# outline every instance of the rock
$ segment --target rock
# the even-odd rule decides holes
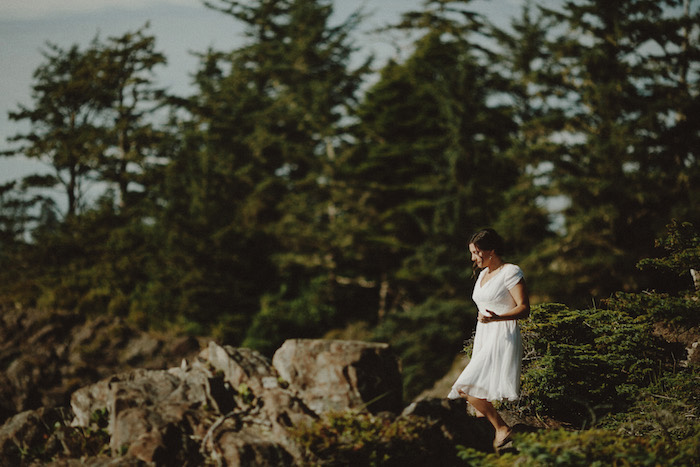
[[[88,427],[90,423],[92,414],[99,410],[106,411],[110,395],[110,389],[109,384],[114,378],[119,379],[122,375],[117,375],[112,377],[79,389],[72,394],[70,403],[74,416],[71,426]]]
[[[287,446],[288,450],[295,451],[294,447],[289,445],[287,428],[305,423],[309,423],[318,417],[291,388],[282,387],[279,383],[280,378],[276,370],[263,355],[250,349],[220,346],[210,341],[208,348],[200,354],[200,358],[207,358],[214,371],[221,373],[225,381],[238,393],[236,397],[238,405],[243,408],[247,407],[250,412],[254,414],[258,422],[264,424],[275,436],[277,444]]]
[[[275,370],[262,355],[249,349],[223,347],[211,343],[191,364],[184,361],[181,366],[167,370],[136,370],[116,375],[76,391],[71,398],[75,426],[88,426],[95,412],[106,410],[109,414],[110,448],[114,456],[125,455],[150,463],[175,465],[198,458],[202,440],[209,438],[207,455],[219,455],[226,465],[255,465],[267,455],[271,463],[264,465],[291,465],[296,449],[289,439],[288,428],[315,419],[316,415],[297,397],[289,390],[278,385],[278,376]],[[242,441],[231,442],[237,432],[241,433]],[[217,441],[223,438],[230,440],[222,445]]]
[[[428,398],[413,402],[401,412],[401,417],[423,417],[432,423],[432,429],[422,436],[433,439],[432,444],[439,446],[433,451],[447,453],[447,458],[454,459],[454,455],[451,451],[458,445],[474,448],[483,451],[488,451],[492,450],[494,431],[490,423],[484,418],[473,417],[467,413],[467,403],[462,400],[452,400],[445,398]],[[443,465],[443,462],[436,462],[436,465]]]
[[[0,466],[21,465],[23,456],[43,445],[50,432],[50,428],[61,418],[59,411],[50,409],[40,408],[36,410],[26,411],[12,416],[0,429]]]
[[[0,406],[0,423],[18,412],[41,407],[66,407],[70,402],[71,394],[78,388],[91,384],[110,375],[131,370],[135,366],[150,369],[164,370],[175,361],[196,356],[200,349],[197,339],[190,337],[170,338],[166,336],[142,332],[119,318],[101,316],[87,320],[78,314],[52,311],[5,309],[0,311]]]
[[[229,346],[220,346],[210,341],[208,348],[199,355],[208,361],[216,371],[222,372],[225,380],[236,390],[240,392],[250,390],[254,394],[259,394],[268,388],[278,387],[278,375],[276,371],[271,365],[268,359],[258,352],[247,348],[236,348]]]
[[[207,407],[217,408],[219,404],[211,394],[210,385],[211,375],[199,365],[185,369],[177,368],[170,370],[137,370],[117,375],[76,391],[71,398],[71,404],[74,414],[73,426],[88,426],[94,412],[107,409],[109,416],[110,447],[114,455],[128,454],[145,462],[170,463],[181,457],[190,457],[199,450],[190,441],[190,434],[202,438],[206,432]]]
[[[353,341],[293,339],[285,342],[274,354],[272,364],[279,374],[299,395],[306,405],[318,414],[349,409],[358,410],[368,410],[373,413],[385,411],[396,413],[402,410],[402,386],[399,365],[388,344]]]
[[[212,458],[218,465],[229,466],[248,466],[252,467],[263,466],[290,466],[295,465],[295,459],[281,444],[270,437],[265,430],[258,427],[245,427],[241,429],[234,420],[228,419],[217,428],[205,448]]]
[[[88,465],[96,466],[119,465],[263,465],[284,466],[299,465],[303,460],[303,448],[292,434],[295,428],[307,426],[320,418],[305,401],[313,402],[321,414],[330,410],[376,410],[400,407],[400,380],[397,363],[387,345],[347,341],[296,340],[287,342],[275,356],[276,362],[287,373],[286,382],[272,363],[258,352],[211,343],[189,362],[184,358],[179,366],[168,369],[139,369],[121,372],[75,390],[70,397],[73,418],[70,426],[66,426],[64,413],[42,409],[13,416],[0,430],[0,466],[36,463],[59,466]],[[30,387],[20,367],[25,360],[14,358],[15,366],[9,376],[16,387]],[[141,359],[145,348],[155,348],[153,339],[141,338],[134,349],[133,358]],[[445,437],[436,430],[425,432],[441,443]],[[192,340],[178,342],[177,347],[192,348]],[[89,342],[88,333],[82,333],[76,342]],[[158,348],[173,346],[162,342]]]

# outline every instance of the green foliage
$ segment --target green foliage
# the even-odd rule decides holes
[[[305,338],[320,337],[327,330],[338,324],[336,320],[336,310],[329,301],[329,284],[325,278],[317,278],[301,294],[289,297],[284,289],[276,294],[263,297],[260,311],[256,314],[243,342],[243,346],[255,349],[270,356],[279,348],[286,338],[290,337]]]
[[[574,432],[559,429],[516,435],[514,443],[517,447],[517,452],[510,452],[499,455],[481,453],[464,449],[460,451],[460,457],[469,461],[472,466],[510,466],[514,465],[540,467],[559,465],[588,467],[593,466],[625,466],[694,465],[700,454],[700,436],[695,436],[679,442],[669,442],[647,438],[624,436],[614,431],[595,429]]]
[[[690,269],[700,270],[700,234],[696,228],[689,222],[680,222],[674,219],[670,224],[666,226],[667,233],[664,238],[656,240],[656,247],[662,247],[666,252],[666,256],[659,258],[646,258],[640,261],[638,265],[641,269],[652,268],[675,273],[679,275],[687,275]]]
[[[674,136],[684,132],[687,106],[680,101],[697,102],[697,91],[689,91],[688,80],[693,81],[691,88],[697,89],[697,79],[690,78],[686,54],[697,54],[699,43],[687,36],[685,26],[698,12],[683,13],[675,1],[643,2],[629,0],[607,3],[596,0],[578,0],[541,8],[547,24],[557,24],[548,31],[542,53],[535,55],[541,62],[529,77],[535,77],[530,102],[542,106],[522,124],[533,140],[524,157],[539,181],[539,191],[543,197],[557,197],[563,208],[559,219],[561,235],[535,249],[530,262],[536,275],[542,278],[539,284],[552,300],[583,303],[590,297],[602,298],[617,290],[637,289],[646,278],[640,278],[634,264],[650,255],[653,239],[674,216],[693,221],[698,215],[690,207],[698,192],[698,185],[687,181],[698,177],[697,147],[685,146],[698,135],[689,133],[682,141]],[[646,49],[650,41],[660,44],[673,42],[682,50],[676,58],[672,52],[658,56]],[[662,61],[674,72],[660,72]]]
[[[632,406],[625,412],[610,415],[601,421],[601,427],[614,430],[627,436],[643,437],[673,443],[681,442],[697,437],[700,432],[700,425],[697,421],[700,414],[700,375],[697,366],[690,366],[686,368],[680,368],[673,372],[664,373],[651,385],[640,392],[639,396]]]
[[[66,196],[66,216],[75,216],[87,206],[85,198],[88,183],[96,180],[115,184],[120,188],[121,201],[124,205],[131,200],[127,189],[130,182],[141,181],[146,157],[154,145],[155,132],[142,118],[153,114],[163,93],[153,88],[153,68],[165,62],[164,56],[154,50],[155,38],[145,35],[145,28],[102,43],[96,36],[84,51],[76,45],[66,50],[54,44],[48,43],[44,55],[46,61],[35,71],[32,92],[33,103],[9,114],[11,120],[29,122],[29,132],[14,135],[10,141],[23,143],[8,153],[37,159],[50,168],[50,174],[42,173],[27,175],[23,181],[25,185],[36,189],[59,188]],[[140,167],[140,173],[132,173],[134,167]]]
[[[407,395],[429,385],[471,328],[458,303],[469,303],[466,235],[486,224],[497,227],[512,247],[511,259],[524,267],[533,298],[566,299],[572,308],[622,289],[606,306],[616,312],[605,318],[593,309],[536,332],[581,335],[543,350],[529,383],[542,397],[565,398],[565,374],[581,375],[599,366],[624,374],[575,383],[568,394],[589,404],[593,394],[603,405],[632,392],[650,376],[645,346],[624,334],[647,335],[648,309],[680,326],[691,325],[694,304],[679,297],[629,294],[651,283],[648,269],[684,271],[697,265],[697,236],[688,222],[697,222],[699,197],[697,36],[686,32],[697,23],[697,9],[662,8],[675,2],[577,0],[539,9],[529,4],[508,31],[499,31],[470,9],[468,0],[434,0],[405,15],[396,27],[411,33],[413,45],[377,68],[370,81],[370,59],[358,62],[353,39],[366,18],[358,12],[338,21],[331,0],[210,0],[204,4],[244,24],[245,44],[231,50],[201,52],[191,97],[166,96],[151,74],[165,62],[147,28],[69,48],[49,44],[31,85],[32,101],[11,114],[10,120],[29,123],[29,129],[10,138],[15,147],[1,155],[21,154],[44,162],[51,170],[0,187],[0,292],[2,301],[122,316],[144,327],[173,327],[238,345],[244,342],[269,354],[286,337],[319,336],[357,321],[380,326],[373,338],[392,341],[407,369]],[[659,244],[672,253],[670,258],[647,260],[642,277],[633,265],[651,252],[651,240],[675,216],[671,235]],[[96,180],[110,185],[99,199],[86,199],[85,189]],[[598,350],[642,352],[638,361]],[[68,203],[55,203],[46,189],[60,188]],[[551,199],[565,202],[563,211],[549,212]],[[659,44],[659,54],[649,52],[649,43]]]
[[[355,215],[362,229],[356,243],[362,248],[367,276],[387,283],[390,294],[386,306],[400,310],[403,303],[421,303],[430,297],[451,298],[467,295],[463,289],[466,278],[464,264],[465,236],[478,226],[495,221],[499,210],[504,204],[503,192],[509,187],[517,175],[515,168],[498,150],[506,146],[513,123],[502,108],[491,105],[488,98],[498,92],[488,69],[481,63],[480,50],[468,42],[470,36],[466,26],[455,21],[454,28],[463,28],[464,37],[456,37],[437,28],[422,35],[415,43],[415,50],[404,63],[391,62],[383,68],[378,82],[369,89],[357,111],[360,121],[355,130],[359,143],[349,151],[346,175],[352,183],[360,209]],[[495,174],[486,186],[477,180]]]
[[[647,386],[670,358],[660,338],[654,335],[652,322],[646,317],[638,317],[616,309],[571,310],[561,304],[534,306],[530,318],[524,321],[522,330],[526,348],[526,364],[523,376],[523,388],[527,402],[537,412],[550,414],[561,419],[581,423],[586,420],[595,423],[599,414],[620,410],[628,406],[638,394],[640,388]]]
[[[431,439],[428,435],[431,427],[429,422],[422,418],[404,417],[393,419],[362,413],[348,411],[330,414],[308,426],[295,428],[292,433],[296,442],[302,447],[305,461],[310,465],[385,466],[418,465],[427,465],[446,456],[444,452],[431,451]],[[449,463],[453,465],[457,459],[452,459]]]
[[[700,324],[700,304],[698,298],[698,292],[679,295],[652,292],[630,293],[617,292],[610,298],[602,302],[608,307],[616,309],[635,317],[661,322],[668,326],[680,326],[688,328]]]

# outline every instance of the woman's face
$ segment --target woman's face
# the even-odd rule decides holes
[[[475,244],[469,244],[469,248],[471,255],[471,260],[478,268],[482,269],[488,266],[490,262],[490,258],[494,251],[487,251],[479,249]]]

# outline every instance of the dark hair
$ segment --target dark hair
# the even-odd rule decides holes
[[[503,239],[494,229],[486,228],[475,233],[470,239],[469,244],[473,244],[481,250],[489,251],[493,250],[498,256],[502,256],[505,244]]]

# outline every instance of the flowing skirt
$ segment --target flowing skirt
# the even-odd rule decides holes
[[[461,397],[460,391],[477,398],[493,401],[500,400],[517,400],[519,396],[520,380],[523,351],[520,330],[517,320],[510,320],[485,323],[477,322],[473,348],[471,359],[452,387],[447,398],[454,399]]]

